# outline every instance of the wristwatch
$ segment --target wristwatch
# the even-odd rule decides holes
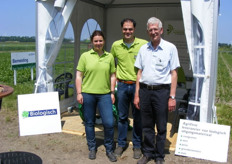
[[[115,91],[111,91],[111,94],[115,94]]]
[[[175,96],[170,96],[168,97],[174,100],[175,98]]]

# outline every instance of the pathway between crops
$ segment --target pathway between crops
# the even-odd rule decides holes
[[[224,57],[223,55],[220,55],[228,70],[230,77],[231,79],[232,77],[232,72],[230,67],[228,63]]]

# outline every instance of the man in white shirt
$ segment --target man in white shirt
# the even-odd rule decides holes
[[[138,54],[136,59],[135,66],[139,69],[137,75],[136,86],[136,90],[135,94],[134,103],[137,108],[141,110],[142,126],[144,139],[143,142],[143,158],[138,161],[138,164],[144,164],[148,163],[151,159],[155,159],[156,164],[160,164],[164,163],[164,158],[165,156],[164,151],[166,136],[166,129],[168,118],[168,111],[174,111],[176,104],[175,96],[177,83],[177,70],[180,66],[177,49],[175,45],[161,38],[163,32],[162,23],[159,19],[153,17],[148,19],[147,26],[147,31],[149,35],[151,41],[141,47]],[[156,124],[157,130],[157,134],[156,136],[154,128]]]

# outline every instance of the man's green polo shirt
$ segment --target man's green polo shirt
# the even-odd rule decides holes
[[[116,59],[117,57],[117,66],[116,75],[118,79],[125,80],[129,80],[136,81],[137,75],[137,69],[134,65],[138,52],[141,46],[147,43],[147,41],[142,39],[136,38],[135,39],[132,45],[131,45],[129,49],[123,41],[123,39],[119,40],[114,42],[111,49],[111,53]]]
[[[113,56],[109,53],[105,51],[103,55],[99,56],[98,53],[92,49],[82,54],[78,63],[77,70],[84,73],[83,74],[82,91],[82,92],[96,94],[105,94],[110,92],[111,86],[110,78],[111,74],[115,72],[115,64]]]

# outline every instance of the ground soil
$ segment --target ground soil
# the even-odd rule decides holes
[[[0,114],[0,153],[14,151],[20,151],[33,153],[40,157],[44,164],[81,164],[83,163],[88,164],[92,163],[97,164],[110,163],[108,159],[105,154],[105,150],[102,139],[97,140],[98,145],[97,158],[94,160],[88,160],[88,151],[85,136],[63,133],[44,134],[40,135],[24,136],[19,136],[19,128],[17,112],[15,111],[9,111],[5,109],[1,109]],[[165,159],[167,164],[178,164],[185,163],[196,164],[200,163],[207,164],[214,164],[218,162],[215,162],[187,157],[175,156],[174,151],[167,150]],[[137,163],[137,160],[133,159],[132,156],[133,154],[131,144],[129,146],[122,156],[116,163],[131,164]],[[232,162],[232,144],[230,140],[230,146],[228,154],[228,164]],[[149,163],[154,163],[154,161],[150,161]]]

